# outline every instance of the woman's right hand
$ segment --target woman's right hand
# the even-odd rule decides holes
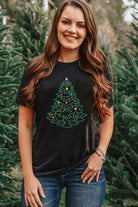
[[[45,198],[44,192],[43,191],[42,186],[37,178],[33,175],[32,176],[25,178],[24,179],[24,193],[26,206],[28,206],[29,203],[31,207],[43,207],[43,206],[40,200],[39,195],[40,194],[41,197]],[[38,193],[39,191],[39,194]]]

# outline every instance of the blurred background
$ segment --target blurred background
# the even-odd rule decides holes
[[[137,174],[138,170],[138,92],[138,17],[138,0],[87,0],[93,11],[97,27],[99,48],[106,54],[108,60],[108,64],[113,84],[114,116],[114,131],[107,153],[107,160],[104,164],[107,188],[103,207],[134,207],[138,206],[138,178]],[[25,66],[29,59],[42,53],[50,30],[53,18],[57,8],[62,2],[62,0],[1,0],[0,3],[0,207],[17,207],[21,206],[20,199],[20,193],[22,177],[21,167],[18,146],[18,130],[17,126],[18,118],[18,107],[15,103],[17,92]],[[64,188],[61,197],[60,207],[65,207],[64,197],[65,191]],[[98,119],[95,123],[98,124]]]

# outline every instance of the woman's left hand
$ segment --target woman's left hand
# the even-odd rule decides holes
[[[81,176],[81,180],[82,179],[84,180],[81,182],[85,183],[88,178],[88,185],[96,175],[96,181],[98,182],[100,171],[103,164],[103,162],[102,157],[97,154],[98,153],[93,153],[86,162],[88,163],[88,165],[86,169]]]

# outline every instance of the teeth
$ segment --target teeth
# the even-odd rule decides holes
[[[77,39],[75,37],[67,36],[65,36],[69,39]]]

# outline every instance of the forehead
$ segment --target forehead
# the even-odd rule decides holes
[[[65,17],[73,21],[79,22],[80,21],[85,21],[84,15],[81,9],[77,7],[71,6],[66,6],[61,14],[61,17],[59,18],[64,18]]]

